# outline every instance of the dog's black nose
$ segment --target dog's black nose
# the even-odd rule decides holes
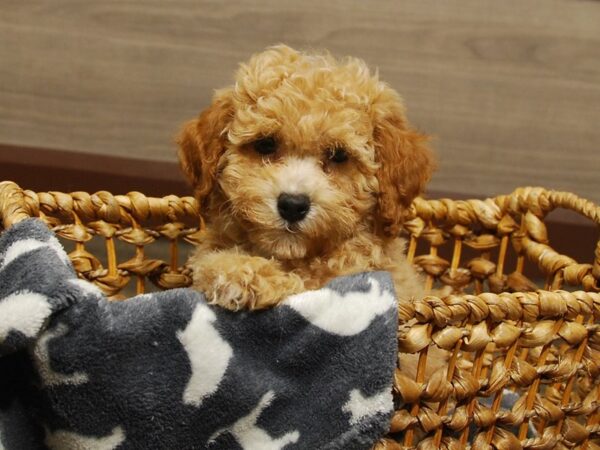
[[[291,194],[283,193],[278,198],[278,202],[277,204],[279,213],[283,219],[291,223],[300,221],[305,218],[310,208],[310,200],[308,196],[303,194]]]

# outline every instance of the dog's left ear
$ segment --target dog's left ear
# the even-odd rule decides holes
[[[393,107],[375,123],[374,135],[376,159],[380,166],[377,175],[379,183],[378,211],[376,221],[376,228],[378,232],[388,236],[395,236],[399,233],[405,214],[415,197],[422,193],[435,167],[434,157],[427,145],[428,137],[410,128],[399,104],[397,108]]]
[[[216,180],[218,163],[225,150],[227,127],[231,118],[232,111],[230,91],[221,91],[216,93],[211,105],[201,113],[199,117],[188,122],[184,125],[177,139],[179,147],[178,154],[181,168],[194,188],[194,193],[201,206],[205,207],[205,201],[213,190]]]

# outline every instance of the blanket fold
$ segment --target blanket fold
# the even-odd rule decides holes
[[[376,272],[338,278],[324,288],[290,297],[277,307],[266,311],[233,313],[207,304],[202,294],[188,288],[141,295],[122,302],[110,302],[95,286],[78,278],[59,242],[41,221],[32,218],[15,225],[0,236],[0,449],[241,449],[368,449],[386,432],[393,407],[391,387],[396,360],[397,311],[394,291],[388,274]]]

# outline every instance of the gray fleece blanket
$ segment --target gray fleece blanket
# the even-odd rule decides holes
[[[13,450],[44,449],[250,449],[254,450],[303,449],[367,449],[386,432],[393,407],[391,386],[396,359],[397,315],[395,297],[389,276],[384,273],[368,273],[336,279],[325,288],[290,297],[280,306],[264,312],[232,313],[207,304],[202,294],[186,288],[143,295],[121,302],[109,302],[95,286],[78,278],[60,244],[42,222],[31,218],[12,227],[0,236],[0,449]]]

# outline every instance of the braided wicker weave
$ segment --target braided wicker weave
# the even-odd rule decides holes
[[[432,448],[560,449],[565,448],[600,449],[600,385],[600,243],[590,243],[590,263],[580,263],[555,251],[550,245],[544,217],[557,207],[572,210],[600,225],[600,208],[570,193],[550,191],[539,188],[520,188],[511,194],[485,200],[415,200],[405,230],[410,239],[408,257],[425,272],[428,287],[447,287],[447,297],[429,296],[400,311],[399,351],[420,354],[416,381],[407,377],[398,369],[395,378],[395,395],[399,406],[392,420],[390,434],[376,445],[377,449]],[[202,237],[203,226],[196,201],[190,197],[149,198],[138,192],[115,196],[107,192],[39,193],[23,190],[11,182],[0,183],[0,218],[4,227],[31,216],[42,218],[64,242],[74,242],[70,256],[78,273],[118,300],[132,286],[138,294],[149,288],[166,289],[190,285],[190,274],[183,266],[188,248]],[[436,345],[451,352],[448,370],[436,372],[431,378],[424,380],[429,348]],[[511,410],[501,409],[502,397],[509,390],[521,396]],[[118,263],[117,247],[130,244],[131,259]],[[169,255],[154,257],[156,247]]]

